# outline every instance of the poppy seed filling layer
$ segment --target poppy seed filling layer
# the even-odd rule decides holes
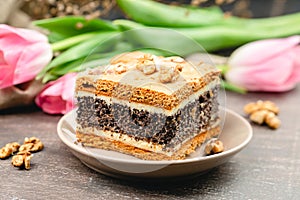
[[[114,102],[109,104],[99,98],[90,96],[78,97],[77,122],[82,128],[94,127],[98,130],[107,131],[123,134],[133,137],[137,140],[141,140],[158,144],[164,145],[166,150],[173,147],[205,130],[216,122],[217,118],[218,106],[217,97],[218,85],[216,87],[203,93],[195,100],[190,102],[171,116],[167,116],[161,113],[150,113],[149,111],[136,109]]]

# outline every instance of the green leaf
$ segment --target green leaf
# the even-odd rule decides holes
[[[47,82],[51,80],[54,80],[67,73],[72,72],[79,72],[84,70],[88,68],[92,68],[108,64],[111,58],[116,55],[134,50],[132,46],[128,43],[124,42],[118,42],[113,49],[109,52],[97,53],[91,54],[85,57],[80,58],[76,60],[68,62],[53,68],[49,71],[46,74],[43,79],[43,82]]]
[[[106,51],[111,48],[120,40],[121,36],[118,32],[104,32],[96,35],[90,39],[86,41],[72,47],[62,53],[57,57],[40,72],[37,77],[39,79],[45,75],[47,71],[55,67],[86,56],[93,52],[102,52]]]
[[[88,68],[93,68],[99,66],[108,64],[110,59],[114,56],[119,54],[122,53],[127,52],[125,51],[111,51],[113,52],[104,53],[100,53],[92,54],[86,57],[83,57],[65,64],[58,66],[49,71],[49,73],[61,76],[67,73],[72,72],[79,72],[84,70]],[[126,50],[129,51],[130,51],[130,49]]]
[[[85,33],[78,35],[65,39],[59,41],[52,44],[52,50],[55,51],[59,51],[64,50],[77,44],[93,37],[100,33],[101,32],[88,32],[90,33]]]
[[[46,82],[58,79],[60,77],[58,75],[50,74],[52,73],[48,73],[44,75],[46,76],[43,77],[43,83],[47,83]]]
[[[222,23],[224,21],[224,17],[223,12],[219,11],[215,8],[214,9],[190,8],[171,5],[168,5],[154,1],[148,0],[116,0],[119,6],[125,14],[135,21],[147,25],[151,26],[172,27],[198,27],[214,25]]]
[[[113,24],[109,21],[107,21],[99,19],[94,19],[88,20],[81,16],[65,16],[63,17],[59,17],[53,18],[34,21],[33,24],[40,27],[47,29],[52,35],[51,36],[51,40],[53,41],[57,41],[73,36],[88,32],[98,31],[102,30],[107,31],[114,31],[118,30],[118,27]],[[55,33],[55,35],[52,34]]]
[[[48,39],[50,43],[55,43],[56,42],[64,39],[67,38],[67,37],[61,34],[53,32],[52,32],[48,34]]]

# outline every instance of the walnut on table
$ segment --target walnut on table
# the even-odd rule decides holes
[[[30,161],[33,155],[28,151],[21,151],[16,154],[18,155],[14,155],[12,158],[12,165],[15,167],[24,168],[26,169],[30,169]]]
[[[279,127],[281,123],[278,117],[277,116],[279,112],[279,108],[276,105],[276,104],[270,101],[264,101],[258,100],[260,101],[248,103],[244,107],[244,112],[250,116],[250,120],[258,124],[263,124],[263,123],[267,124],[270,128],[275,129],[279,128]]]
[[[20,147],[19,151],[23,151],[36,152],[42,150],[44,146],[42,142],[40,141],[41,140],[35,137],[33,137],[27,138],[27,136],[24,140],[24,144]]]
[[[9,143],[5,145],[5,146],[0,149],[0,159],[4,159],[10,157],[11,155],[19,150],[20,144],[16,142],[11,142],[13,143]]]
[[[17,154],[12,157],[12,161],[11,162],[13,166],[26,169],[30,169],[30,161],[33,155],[32,156],[31,152],[36,152],[42,150],[44,147],[43,143],[37,138],[35,137],[26,138],[24,140],[24,144],[20,146],[20,144],[16,142],[9,143],[4,146],[4,147],[0,149],[0,158],[2,159],[7,158],[14,154],[15,152],[19,152]]]
[[[253,102],[249,103],[244,106],[244,112],[247,114],[251,114],[256,111],[263,110],[269,111],[272,112],[277,115],[279,113],[279,109],[276,104],[270,101],[266,101],[258,100],[257,102]]]

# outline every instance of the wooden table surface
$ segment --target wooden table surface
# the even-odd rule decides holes
[[[290,199],[300,199],[300,121],[299,117],[300,107],[300,84],[296,89],[285,93],[250,93],[243,95],[227,92],[227,107],[243,115],[242,109],[246,102],[259,100],[271,100],[278,104],[281,110],[279,117],[282,121],[282,126],[277,130],[272,130],[266,127],[253,124],[254,136],[248,147],[235,156],[228,162],[192,180],[166,183],[162,184],[156,183],[150,183],[132,182],[111,178],[91,170],[80,162],[59,139],[56,130],[57,123],[61,116],[53,116],[45,114],[35,107],[26,108],[0,113],[0,147],[11,141],[22,142],[25,136],[36,136],[44,142],[45,146],[44,150],[34,155],[31,170],[20,170],[11,166],[11,159],[0,160],[0,199]]]

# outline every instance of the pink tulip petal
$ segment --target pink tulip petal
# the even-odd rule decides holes
[[[51,114],[64,114],[74,108],[74,92],[76,77],[76,73],[70,73],[60,77],[60,78],[45,85],[44,89],[38,94],[35,100],[36,104],[43,109],[44,112]]]
[[[37,43],[32,45],[25,48],[20,56],[16,66],[14,78],[14,84],[17,84],[31,80],[41,71],[43,67],[47,65],[50,61],[52,56],[52,53],[50,45],[40,44],[41,43]],[[40,49],[37,52],[36,49]]]
[[[15,49],[13,48],[6,49],[6,48],[1,49],[3,53],[3,55],[2,59],[5,60],[6,64],[12,67],[13,72],[14,70],[15,69],[19,58],[22,53],[22,48],[18,47],[20,48]]]
[[[13,79],[14,75],[12,69],[11,71],[11,67],[7,65],[0,65],[0,72],[1,70],[0,79],[0,89],[2,89],[10,86],[13,85]]]
[[[266,62],[256,65],[256,71],[253,75],[255,80],[261,84],[267,84],[271,83],[275,85],[285,84],[285,83],[291,75],[293,71],[294,64],[293,59],[293,52],[288,52],[283,56],[279,56],[272,59],[266,61]]]
[[[29,81],[35,77],[39,71],[49,63],[52,57],[52,52],[51,47],[48,42],[46,36],[34,30],[15,28],[4,24],[0,24],[0,67],[1,71],[0,80],[0,88],[3,88]]]
[[[293,52],[294,53],[294,57],[293,59],[294,63],[292,72],[289,78],[288,79],[287,81],[286,79],[286,84],[291,83],[289,84],[300,82],[300,46],[299,46],[295,48]]]
[[[1,37],[0,35],[0,44],[2,48],[11,49],[13,49],[18,50],[18,46],[23,46],[32,44],[34,42],[30,42],[25,39],[22,38],[17,36],[18,35],[11,34],[7,34],[6,37]]]
[[[65,76],[64,88],[62,98],[66,100],[73,100],[75,88],[76,76],[78,75],[75,73],[71,73],[67,74],[67,76]]]
[[[7,64],[4,58],[4,54],[2,50],[0,50],[0,65],[7,65]]]
[[[290,90],[300,81],[300,48],[299,44],[300,40],[300,36],[294,36],[288,38],[280,39],[260,40],[262,41],[253,42],[243,46],[236,50],[231,56],[228,63],[230,68],[225,76],[228,81],[236,85],[244,87],[251,91],[271,91],[278,92]]]
[[[294,55],[295,67],[296,65],[299,69],[300,67],[300,46],[296,46],[298,47],[294,48]]]
[[[297,81],[294,79],[299,78],[299,68],[295,74],[294,56],[295,56],[293,49],[292,49],[283,56],[276,57],[265,62],[261,64],[255,65],[255,67],[251,67],[247,68],[243,67],[237,68],[231,68],[226,75],[226,79],[232,83],[246,88],[251,91],[282,91],[292,89]]]
[[[286,91],[291,89],[295,87],[295,83],[288,82],[284,84],[276,84],[270,83],[266,84],[260,83],[254,79],[251,80],[253,81],[242,82],[242,80],[240,79],[236,79],[237,76],[241,76],[241,75],[238,71],[234,71],[236,72],[232,73],[227,76],[226,76],[231,83],[247,88],[248,91],[260,91],[277,92]]]
[[[67,78],[68,78],[65,83],[64,87],[64,91],[62,95],[62,98],[67,102],[66,105],[66,109],[64,113],[63,114],[72,110],[75,106],[74,91],[75,91],[76,73],[70,73]]]
[[[72,100],[68,101],[67,101],[66,105],[66,109],[61,113],[64,114],[70,111],[75,108],[75,103],[72,97]]]
[[[0,82],[0,89],[11,86],[13,83],[13,75],[14,68],[8,65],[7,64],[3,58],[3,53],[4,52],[0,51]]]
[[[292,57],[293,55],[291,51],[290,53],[288,53],[283,57],[277,57],[273,59],[271,59],[263,63],[255,65],[254,67],[247,67],[233,68],[227,73],[226,77],[228,76],[235,71],[239,71],[240,76],[236,76],[239,80],[247,84],[248,80],[250,82],[254,81],[255,82],[259,82],[259,84],[265,84],[271,82],[277,84],[281,84],[285,82],[288,78],[293,70],[293,65],[294,65]]]
[[[250,43],[247,44],[241,47],[234,51],[234,52],[231,56],[228,63],[232,67],[236,67],[245,66],[243,67],[252,66],[264,62],[274,57],[278,56],[282,53],[296,46],[300,43],[300,36],[293,36],[287,38],[262,40]]]
[[[62,97],[56,96],[48,96],[42,103],[42,107],[41,107],[44,112],[51,114],[61,114],[65,109],[65,102],[60,98]]]
[[[11,37],[11,35],[14,35],[27,41],[34,42],[40,42],[38,41],[44,42],[48,42],[48,40],[46,36],[35,31],[29,29],[17,28],[12,27],[5,24],[0,24],[0,38],[5,37]]]
[[[43,93],[44,96],[60,96],[62,94],[63,90],[63,83],[59,81],[55,81],[51,86],[46,89]]]

